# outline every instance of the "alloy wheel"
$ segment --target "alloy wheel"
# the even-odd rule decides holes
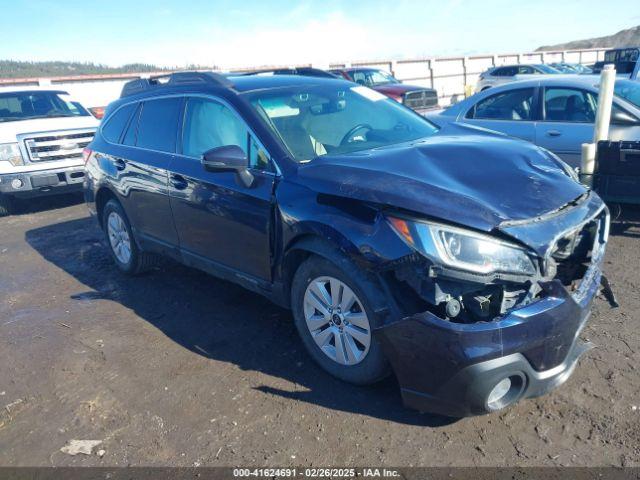
[[[327,356],[337,363],[343,365],[354,365],[360,363],[367,355],[371,342],[371,329],[367,315],[360,300],[350,287],[343,282],[335,278],[327,276],[322,276],[311,281],[304,294],[304,313],[307,326],[316,344]]]
[[[112,250],[118,261],[124,264],[128,264],[131,258],[131,243],[129,234],[123,219],[117,212],[111,212],[108,217],[107,222],[107,231],[110,245]]]

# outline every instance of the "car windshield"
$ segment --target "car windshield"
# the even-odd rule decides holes
[[[632,104],[638,108],[640,108],[640,83],[633,81],[625,80],[623,81],[617,81],[615,85],[614,90],[615,95],[623,99]]]
[[[586,74],[587,73],[591,73],[593,72],[592,69],[584,65],[578,64],[574,64],[573,67],[577,72]]]
[[[544,64],[541,64],[536,66],[538,69],[544,73],[549,74],[555,74],[562,73],[561,71],[557,69]]]
[[[380,93],[363,86],[336,85],[332,82],[328,85],[298,86],[269,91],[259,91],[249,95],[249,100],[277,136],[282,140],[297,162],[309,161],[318,156],[329,154],[342,154],[411,141],[431,136],[438,128],[422,117]]]
[[[367,86],[372,87],[380,85],[383,85],[399,83],[399,81],[390,74],[382,70],[370,69],[366,69],[362,70],[354,70],[349,73],[354,82]]]
[[[88,116],[91,114],[78,103],[71,101],[68,94],[63,92],[45,91],[19,91],[17,92],[0,93],[0,122],[6,122],[40,118],[79,116]]]

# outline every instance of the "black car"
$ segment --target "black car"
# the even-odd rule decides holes
[[[607,50],[604,55],[604,61],[599,61],[594,64],[592,69],[593,73],[600,74],[605,64],[613,64],[616,70],[617,75],[622,76],[626,76],[634,80],[637,79],[640,71],[640,48],[636,47],[625,47],[627,48],[622,48]]]
[[[533,145],[468,126],[451,127],[446,135],[413,111],[373,90],[343,80],[284,75],[224,77],[211,73],[184,73],[127,83],[120,99],[108,107],[104,121],[86,152],[85,198],[104,231],[115,263],[124,273],[135,274],[152,267],[160,254],[240,284],[292,310],[297,329],[310,355],[328,372],[348,382],[367,385],[395,372],[407,406],[455,417],[496,411],[522,398],[543,394],[566,380],[589,345],[578,338],[601,280],[600,266],[608,236],[608,211],[599,197],[576,181],[574,172],[552,154]]]

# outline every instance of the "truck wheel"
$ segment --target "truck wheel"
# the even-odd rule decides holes
[[[143,272],[149,270],[159,264],[159,257],[154,254],[140,250],[134,239],[129,221],[121,205],[116,200],[109,200],[104,207],[102,216],[103,220],[103,227],[110,253],[117,267],[124,273],[130,275],[135,275]]]
[[[13,203],[12,199],[8,196],[0,194],[0,217],[2,217],[7,216],[11,214],[13,210]]]
[[[321,367],[334,376],[348,382],[361,385],[370,384],[381,380],[389,374],[390,368],[378,342],[373,336],[373,331],[380,323],[365,292],[367,279],[356,267],[347,268],[351,271],[345,271],[326,259],[313,255],[299,267],[294,277],[291,290],[292,306],[296,326],[306,348],[312,357]]]

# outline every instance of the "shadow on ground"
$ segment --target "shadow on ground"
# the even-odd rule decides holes
[[[14,209],[13,214],[18,215],[36,213],[54,209],[65,208],[70,206],[79,204],[83,202],[83,195],[80,191],[79,193],[71,193],[60,195],[45,196],[26,199],[18,199],[14,200],[13,205]]]
[[[634,238],[640,238],[640,205],[623,205],[618,212],[618,208],[611,210],[616,212],[616,218],[612,220],[611,229],[611,235],[617,235],[628,236]]]
[[[403,407],[396,381],[392,377],[372,387],[356,387],[335,379],[317,367],[302,348],[289,311],[281,309],[263,298],[231,283],[222,281],[198,271],[171,263],[140,277],[132,278],[120,274],[112,263],[102,239],[102,234],[92,218],[85,218],[34,229],[26,233],[26,241],[48,261],[89,287],[89,291],[73,295],[72,299],[81,302],[106,299],[119,303],[159,329],[175,342],[199,355],[234,364],[247,371],[259,371],[269,375],[282,378],[301,386],[293,392],[266,386],[256,387],[264,393],[314,404],[336,410],[357,413],[400,423],[437,427],[453,423],[454,419],[416,412]]]

